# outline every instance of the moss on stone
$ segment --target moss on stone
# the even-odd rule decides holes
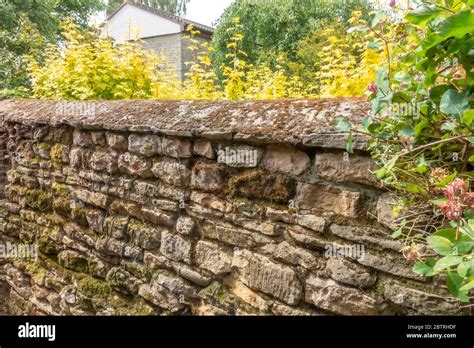
[[[78,281],[78,287],[81,292],[86,296],[90,298],[104,299],[108,297],[111,293],[112,289],[109,283],[104,281],[99,280],[89,276],[85,276]]]
[[[87,216],[86,218],[87,209],[77,204],[71,204],[70,206],[71,212],[71,216],[72,220],[83,226],[88,226]]]
[[[36,145],[37,148],[43,150],[50,150],[53,144],[52,141],[44,141],[37,144]]]
[[[60,169],[62,166],[63,160],[62,162],[63,157],[67,154],[67,146],[66,146],[62,144],[56,144],[51,148],[50,155],[51,161],[53,168]]]
[[[52,195],[44,190],[38,189],[28,190],[26,194],[26,205],[32,209],[44,212],[51,210],[52,206]]]
[[[68,199],[70,199],[70,190],[68,186],[57,182],[54,182],[52,185],[52,189],[54,196],[63,198]]]

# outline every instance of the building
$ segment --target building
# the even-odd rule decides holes
[[[189,62],[194,58],[192,53],[188,48],[190,42],[183,38],[187,35],[186,30],[190,24],[201,33],[198,39],[207,41],[211,40],[214,29],[210,27],[183,18],[130,0],[126,0],[122,5],[109,16],[102,30],[102,35],[107,35],[115,39],[117,43],[122,43],[126,41],[139,39],[143,41],[145,47],[161,53],[168,58],[169,62],[176,66],[176,73],[179,79],[183,80],[190,66],[184,63]]]

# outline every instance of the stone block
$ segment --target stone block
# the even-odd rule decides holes
[[[131,134],[128,139],[128,148],[130,152],[137,153],[144,156],[152,156],[161,153],[162,144],[162,140],[159,136],[155,135],[143,135]]]
[[[195,154],[210,159],[215,159],[216,157],[216,153],[212,146],[212,143],[208,140],[203,139],[199,139],[199,140],[194,141],[193,152]]]
[[[357,191],[350,191],[339,187],[326,185],[327,184],[318,184],[298,183],[295,201],[296,206],[300,209],[313,209],[333,212],[339,215],[355,218],[358,217],[361,201],[362,194]]]
[[[204,241],[199,241],[196,246],[196,250],[195,261],[198,266],[211,272],[216,275],[221,275],[231,272],[232,256],[232,249],[227,247],[221,246],[215,243]]]
[[[310,161],[309,156],[305,153],[289,147],[283,146],[275,146],[273,145],[268,147],[265,155],[263,159],[264,167],[271,172],[280,172],[284,174],[297,176],[303,173],[308,168]]]
[[[372,298],[366,295],[363,291],[338,284],[333,279],[325,279],[311,275],[306,279],[305,286],[305,301],[325,310],[342,315],[375,315],[380,314],[379,307],[376,301]]]
[[[180,236],[164,231],[161,236],[161,245],[160,250],[163,255],[174,261],[183,261],[189,264],[192,262],[192,242]]]
[[[315,159],[315,172],[317,176],[330,181],[339,182],[354,182],[364,184],[373,185],[377,183],[376,177],[371,173],[377,169],[377,166],[369,156],[364,156],[342,153],[317,153]]]
[[[183,188],[188,186],[190,181],[191,175],[191,170],[177,160],[172,158],[167,157],[163,157],[158,160],[154,162],[152,169],[153,174],[162,181],[170,185],[177,186]]]
[[[265,256],[251,252],[247,250],[235,250],[232,262],[232,267],[237,273],[242,282],[251,288],[265,293],[275,297],[290,305],[295,305],[299,303],[302,295],[302,286],[296,274],[291,268],[275,263]]]
[[[151,169],[152,166],[151,161],[142,156],[137,155],[127,152],[119,156],[118,161],[118,168],[125,173],[133,176],[137,176],[145,178],[148,178],[153,176]]]

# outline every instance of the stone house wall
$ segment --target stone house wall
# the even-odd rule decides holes
[[[170,64],[175,67],[177,77],[182,81],[186,78],[186,74],[189,70],[190,66],[186,62],[192,62],[194,58],[193,52],[188,48],[190,44],[186,38],[187,34],[182,32],[180,33],[157,36],[142,39],[144,48],[159,52],[165,56]],[[203,36],[201,37],[196,37],[197,40],[202,42],[211,40]]]
[[[201,315],[367,315],[468,314],[448,293],[440,279],[428,280],[418,277],[400,252],[402,245],[390,237],[387,194],[373,178],[369,170],[376,167],[365,152],[367,138],[354,138],[355,155],[344,152],[346,134],[336,133],[330,119],[343,114],[358,123],[367,110],[367,104],[358,98],[314,101],[237,102],[143,101],[93,102],[95,113],[66,115],[58,113],[60,102],[25,100],[0,102],[0,116],[5,123],[3,130],[8,132],[8,152],[13,155],[4,199],[0,205],[0,236],[3,242],[39,245],[38,261],[17,258],[1,261],[0,284],[8,287],[7,312],[15,314],[34,314]]]

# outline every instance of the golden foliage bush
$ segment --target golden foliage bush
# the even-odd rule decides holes
[[[321,30],[315,34],[320,37],[317,44],[312,47],[317,58],[314,70],[308,81],[304,81],[299,74],[291,72],[283,54],[276,58],[276,64],[263,63],[257,66],[246,63],[247,53],[242,50],[242,44],[245,38],[242,34],[242,26],[238,18],[233,18],[234,27],[229,28],[230,39],[227,45],[230,50],[228,65],[221,67],[225,77],[222,86],[218,81],[210,54],[213,48],[195,37],[200,33],[192,27],[188,28],[189,47],[194,56],[184,82],[179,81],[172,68],[165,58],[154,51],[143,49],[139,40],[118,45],[110,39],[91,31],[80,31],[72,21],[66,21],[63,25],[64,47],[49,47],[47,57],[43,65],[31,59],[30,68],[34,96],[39,98],[72,100],[105,99],[176,99],[235,100],[242,99],[257,100],[286,98],[291,99],[311,98],[320,96],[329,97],[362,95],[368,84],[374,80],[376,68],[381,64],[383,53],[381,48],[367,49],[367,43],[373,37],[356,33],[350,35],[336,28]],[[355,12],[352,21],[357,21],[360,13]]]

